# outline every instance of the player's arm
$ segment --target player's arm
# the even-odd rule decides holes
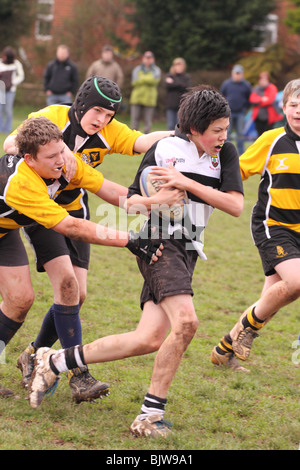
[[[208,204],[233,216],[237,217],[241,215],[244,204],[244,198],[243,194],[237,191],[228,191],[224,192],[202,184],[195,181],[185,176],[173,167],[166,168],[162,167],[157,167],[155,170],[155,174],[160,176],[158,177],[166,182],[161,185],[161,188],[170,188],[175,187],[181,190],[187,191],[193,194],[197,197],[203,200]]]
[[[124,203],[126,200],[128,190],[129,189],[119,184],[106,179],[104,179],[102,184],[96,195],[105,201],[116,206],[124,208]]]
[[[56,231],[72,239],[94,244],[117,247],[127,247],[134,255],[139,257],[148,264],[156,262],[161,255],[161,250],[164,248],[159,240],[150,240],[136,233],[119,231],[102,225],[97,224],[91,221],[84,219],[75,218],[69,215],[68,215],[52,228]]]
[[[147,152],[150,147],[159,140],[163,138],[171,135],[174,134],[174,131],[156,131],[151,133],[138,136],[134,144],[133,148],[134,152],[139,153],[143,153]]]

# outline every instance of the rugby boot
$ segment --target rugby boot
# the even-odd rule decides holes
[[[211,354],[211,362],[215,365],[220,366],[220,365],[231,369],[238,372],[244,372],[248,373],[251,371],[240,365],[234,353],[227,352],[223,354],[220,354],[217,350],[217,346],[215,346]]]
[[[141,415],[137,416],[130,427],[130,431],[137,437],[166,437],[172,433],[171,428],[173,424],[165,420],[164,420],[160,414],[156,414],[154,415],[148,415],[145,419],[141,419]]]
[[[34,360],[34,367],[28,387],[29,393],[29,403],[32,408],[38,408],[42,402],[45,395],[49,394],[49,392],[55,390],[59,380],[60,380],[60,376],[56,375],[52,370],[50,366],[50,357],[58,351],[47,347],[43,347],[38,349],[35,355]]]
[[[17,368],[21,370],[22,376],[21,385],[25,388],[27,388],[34,368],[34,355],[36,351],[31,342],[28,347],[22,352],[17,361]]]
[[[232,343],[232,347],[235,354],[238,358],[244,361],[248,359],[251,350],[252,344],[254,339],[259,336],[251,327],[245,327],[240,320],[238,326],[234,334],[234,337]]]
[[[76,368],[69,371],[67,375],[69,383],[72,393],[72,399],[78,404],[84,401],[93,401],[104,396],[109,395],[109,385],[105,383],[99,381],[92,377],[89,371],[87,366],[85,366],[80,368]]]

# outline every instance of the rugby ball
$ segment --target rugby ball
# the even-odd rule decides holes
[[[153,178],[156,174],[150,173],[157,167],[153,166],[144,168],[140,176],[140,188],[141,192],[144,197],[150,197],[156,194],[160,190],[160,186],[164,181],[159,179],[159,175],[157,179]],[[153,209],[154,212],[159,213],[160,217],[176,222],[180,222],[185,215],[187,210],[188,198],[186,192],[182,201],[183,205],[177,204],[170,206],[163,204]]]

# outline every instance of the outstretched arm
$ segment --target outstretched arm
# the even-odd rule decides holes
[[[56,231],[72,239],[94,244],[117,247],[126,247],[136,256],[137,256],[149,264],[156,262],[161,255],[161,251],[163,247],[160,240],[150,240],[139,234],[131,232],[128,233],[120,231],[83,219],[75,218],[69,215],[66,216],[66,217],[52,228]]]

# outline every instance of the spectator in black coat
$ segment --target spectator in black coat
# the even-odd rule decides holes
[[[64,45],[59,45],[56,52],[56,58],[47,64],[44,74],[44,87],[46,94],[46,98],[47,106],[60,103],[68,104],[72,104],[72,96],[76,93],[78,86],[78,69],[74,62],[70,60],[68,47]]]
[[[165,80],[166,92],[166,114],[168,129],[173,130],[178,123],[178,111],[181,97],[187,90],[191,85],[191,81],[190,77],[186,72],[186,61],[182,58],[175,58],[169,72],[166,76]]]

